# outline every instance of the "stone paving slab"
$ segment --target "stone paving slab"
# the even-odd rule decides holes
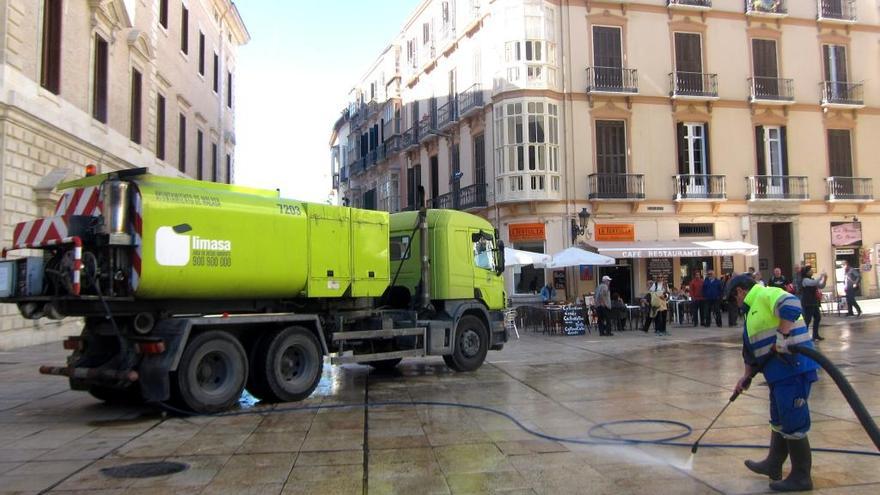
[[[487,364],[474,373],[458,374],[447,369],[440,359],[407,360],[391,374],[381,374],[362,366],[326,367],[317,393],[300,404],[242,406],[253,414],[224,417],[169,417],[149,408],[109,406],[83,393],[68,391],[66,381],[37,374],[38,364],[63,362],[64,354],[57,343],[0,353],[0,493],[117,494],[361,494],[366,493],[483,494],[630,494],[766,494],[768,482],[747,471],[741,460],[762,455],[761,449],[713,448],[710,444],[764,444],[767,440],[767,388],[760,380],[726,412],[706,438],[692,466],[688,466],[688,447],[609,444],[588,439],[589,430],[610,438],[660,439],[684,435],[678,442],[692,443],[722,407],[742,369],[738,328],[672,328],[669,338],[628,331],[610,338],[550,336],[525,332],[502,351],[490,353]],[[853,319],[831,316],[823,320],[825,340],[818,347],[842,368],[873,413],[880,413],[880,317]],[[814,425],[810,436],[814,447],[873,450],[872,445],[829,378],[816,383],[811,400]],[[880,493],[880,458],[814,454],[815,493],[840,495]],[[142,479],[113,479],[101,470],[143,462],[181,461],[190,467],[181,473]],[[387,405],[363,410],[365,396],[372,402],[435,401],[444,405]],[[626,420],[660,420],[685,422],[692,430],[666,422],[612,423]],[[516,418],[528,432],[504,415],[454,404],[483,406]],[[293,411],[289,408],[345,404],[352,407]]]

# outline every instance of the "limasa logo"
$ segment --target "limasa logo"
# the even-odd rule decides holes
[[[192,250],[199,251],[231,252],[232,244],[230,240],[207,239],[197,236],[184,235],[193,229],[187,224],[181,224],[173,227],[167,226],[159,227],[156,232],[156,244],[155,257],[158,264],[164,266],[185,266],[189,264]]]

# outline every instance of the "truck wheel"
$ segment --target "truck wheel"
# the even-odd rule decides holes
[[[264,401],[271,397],[270,392],[265,384],[265,380],[261,379],[262,373],[259,372],[266,366],[266,357],[265,355],[266,349],[265,341],[270,339],[273,335],[263,335],[256,339],[251,345],[249,351],[249,373],[246,385],[246,389],[251,395],[260,400]]]
[[[299,401],[310,396],[320,382],[323,366],[323,359],[320,345],[314,333],[302,327],[291,327],[269,335],[261,341],[257,352],[259,368],[253,370],[255,387],[262,400],[277,402]]]
[[[368,362],[367,364],[378,371],[387,372],[394,370],[397,366],[402,360],[402,358],[395,358],[391,359],[388,359]]]
[[[197,336],[187,345],[180,360],[177,370],[172,377],[172,383],[177,401],[183,406],[197,413],[212,413],[228,409],[238,401],[244,388],[248,372],[246,353],[238,340],[228,333],[217,331],[208,331]]]
[[[456,329],[453,351],[451,355],[444,355],[443,358],[448,367],[456,371],[473,371],[479,368],[484,361],[488,351],[489,336],[488,331],[480,319],[471,315],[461,317]]]

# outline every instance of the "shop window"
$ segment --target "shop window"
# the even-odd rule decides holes
[[[532,265],[526,265],[524,266],[514,267],[514,293],[520,295],[535,294],[543,287],[545,278],[545,270],[536,268]],[[528,242],[514,243],[514,248],[520,250],[543,254],[545,249],[543,240],[535,242]]]

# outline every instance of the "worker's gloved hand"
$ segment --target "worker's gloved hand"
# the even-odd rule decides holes
[[[777,332],[775,347],[776,352],[782,354],[790,354],[790,351],[788,349],[788,335],[786,335],[781,332]]]
[[[752,376],[742,376],[739,380],[735,388],[735,393],[740,394],[749,389],[752,381]]]

